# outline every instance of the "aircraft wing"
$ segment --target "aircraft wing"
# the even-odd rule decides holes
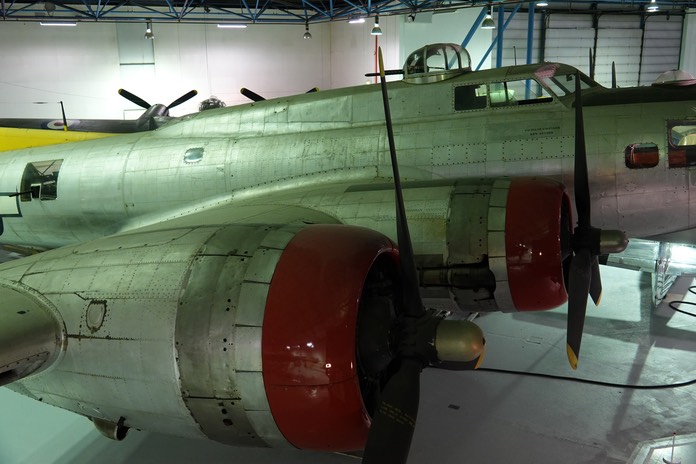
[[[639,239],[631,239],[625,251],[621,253],[609,255],[606,261],[606,265],[652,273],[652,284],[653,304],[658,305],[664,298],[677,277],[686,274],[696,274],[696,245],[682,244]]]
[[[76,120],[70,119],[68,122],[69,131],[84,132],[125,133],[131,133],[140,130],[136,126],[136,120],[116,120],[86,119]],[[63,130],[63,121],[59,119],[12,118],[0,118],[0,127],[24,129],[38,129]]]
[[[60,131],[56,130],[34,129],[8,128],[0,127],[0,151],[5,151],[49,145],[95,139],[115,135],[115,134],[96,132]]]

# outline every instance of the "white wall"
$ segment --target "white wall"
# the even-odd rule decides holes
[[[138,55],[138,50],[124,53],[123,47],[133,46],[118,40],[117,29],[123,35],[124,26],[111,23],[82,23],[70,28],[42,27],[35,23],[3,22],[0,26],[0,60],[2,67],[0,78],[0,117],[60,117],[59,99],[65,103],[67,118],[112,118],[137,117],[142,110],[118,96],[117,89],[124,88],[151,103],[169,103],[191,89],[198,90],[199,96],[173,110],[173,116],[196,112],[200,101],[214,94],[229,105],[249,102],[239,92],[240,87],[247,87],[267,98],[302,93],[313,87],[324,89],[364,84],[364,74],[374,70],[374,37],[368,34],[374,23],[369,18],[363,25],[349,25],[345,22],[310,24],[312,40],[303,39],[304,25],[253,25],[245,29],[220,29],[213,25],[153,24],[154,39],[154,64],[121,64],[123,55]],[[382,34],[380,41],[384,48],[386,67],[400,67],[398,38],[400,17],[381,17]],[[51,105],[35,105],[34,101],[51,101]],[[134,34],[139,38],[143,24]]]
[[[0,61],[2,68],[0,75],[0,101],[2,117],[60,117],[60,107],[56,102],[63,99],[68,110],[79,111],[79,117],[121,117],[119,97],[116,92],[120,85],[118,74],[118,55],[116,47],[116,30],[113,24],[84,24],[74,28],[42,27],[35,23],[3,22],[0,26]],[[35,105],[30,102],[49,101],[51,105]]]

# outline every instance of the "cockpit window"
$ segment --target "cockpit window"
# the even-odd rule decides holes
[[[552,97],[534,79],[519,80],[491,83],[489,95],[492,107],[499,107],[525,105],[541,103],[547,103],[552,101]]]
[[[463,111],[468,110],[483,109],[487,107],[487,88],[485,84],[475,84],[473,85],[462,85],[454,87],[454,103],[455,111]]]
[[[541,80],[544,86],[551,90],[557,97],[561,97],[574,94],[575,90],[575,85],[576,75],[572,73],[571,74],[544,76],[540,77]],[[593,87],[592,83],[588,82],[582,74],[580,81],[582,91]]]

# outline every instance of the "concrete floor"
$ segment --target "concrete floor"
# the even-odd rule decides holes
[[[650,275],[621,269],[602,267],[605,293],[600,309],[589,308],[578,371],[572,371],[567,363],[565,345],[565,308],[535,314],[489,314],[478,320],[487,335],[488,354],[481,370],[473,372],[453,372],[430,369],[422,374],[420,414],[409,460],[410,464],[511,463],[534,464],[627,463],[658,463],[670,458],[672,437],[676,431],[675,455],[683,464],[696,463],[696,385],[677,386],[696,380],[696,318],[671,311],[665,302],[655,311],[650,306]],[[238,448],[132,430],[124,442],[116,443],[101,437],[85,419],[43,404],[37,404],[6,389],[0,389],[0,464],[147,463],[301,463],[334,464],[359,462],[355,458],[330,454]],[[696,295],[688,293],[688,286],[694,285],[692,277],[680,277],[666,300],[696,300]],[[696,309],[681,308],[696,314]]]

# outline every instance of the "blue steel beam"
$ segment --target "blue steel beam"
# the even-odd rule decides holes
[[[508,18],[501,27],[499,23],[499,34],[503,33],[520,8],[522,4],[517,4],[510,14]],[[491,44],[484,55],[482,59],[476,68],[478,71],[490,54],[497,41],[497,36],[491,43]]]
[[[406,14],[454,8],[480,8],[483,3],[466,0],[386,0],[347,0],[351,3],[335,0],[281,0],[280,4],[272,0],[254,0],[256,7],[249,0],[246,4],[216,3],[222,0],[207,0],[208,7],[219,14],[203,14],[204,6],[199,0],[168,0],[156,2],[152,0],[135,0],[127,2],[122,0],[57,0],[53,20],[63,19],[80,21],[93,20],[112,22],[123,21],[127,22],[142,21],[149,17],[153,22],[166,22],[177,21],[195,23],[212,23],[238,20],[272,23],[286,23],[323,22],[345,18],[357,14]],[[43,1],[25,0],[0,0],[0,20],[39,21],[46,18]],[[610,12],[637,14],[640,7],[644,7],[650,0],[576,0],[571,5],[598,3]],[[662,15],[669,13],[673,15],[683,15],[686,7],[696,7],[696,0],[671,0]],[[530,0],[507,0],[494,2],[510,8],[521,3],[525,9],[534,7]],[[552,0],[550,13],[536,11],[542,14],[562,13],[568,10],[567,3]],[[304,5],[317,14],[307,15],[303,14]],[[574,7],[573,12],[579,14],[588,14],[584,11]]]
[[[478,30],[480,26],[488,11],[486,7],[483,7],[477,18],[474,22],[472,26],[464,40],[462,41],[461,46],[462,48],[466,48],[473,37]]]
[[[497,36],[497,40],[496,41],[497,45],[496,50],[496,68],[502,67],[503,49],[503,42],[504,32],[507,25],[505,23],[505,27],[501,28]],[[498,24],[502,24],[505,18],[505,14],[504,5],[500,4],[497,8],[498,16]]]

